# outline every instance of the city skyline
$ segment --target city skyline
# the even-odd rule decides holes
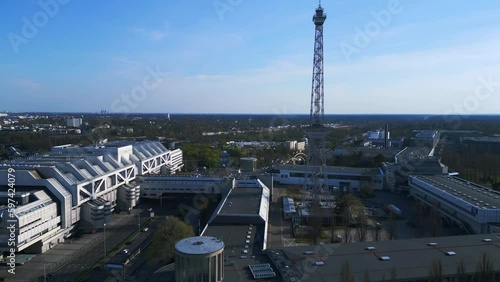
[[[146,113],[239,113],[262,114],[307,114],[309,109],[314,29],[312,17],[318,1],[291,4],[283,0],[270,3],[259,1],[179,1],[119,4],[115,1],[102,3],[95,1],[42,0],[21,2],[5,0],[0,31],[4,36],[0,43],[0,83],[4,98],[0,111],[37,112],[93,112],[100,111]],[[364,3],[346,1],[322,1],[328,20],[325,24],[325,114],[498,114],[500,86],[500,59],[499,50],[500,4],[490,0],[476,6],[470,3],[395,0]]]

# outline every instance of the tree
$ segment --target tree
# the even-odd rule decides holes
[[[367,221],[366,217],[364,213],[362,213],[358,215],[356,221],[357,225],[356,227],[356,231],[359,242],[361,242],[365,241],[367,233]]]
[[[389,211],[388,224],[387,228],[387,232],[389,237],[389,240],[391,240],[395,239],[396,233],[396,227],[395,220],[396,216],[393,211]]]
[[[342,220],[344,241],[347,243],[351,241],[351,230],[349,226],[350,224],[350,220],[351,216],[348,210],[346,209],[345,209],[342,214]]]
[[[334,243],[337,242],[335,235],[336,218],[335,209],[332,207],[330,210],[331,215],[330,216],[331,220],[330,225],[330,235],[331,239],[330,243]]]
[[[456,277],[456,281],[459,282],[466,282],[467,280],[466,270],[466,266],[464,261],[463,258],[457,266]]]
[[[425,205],[420,202],[419,201],[416,205],[415,228],[415,235],[419,238],[423,236],[424,228],[424,221]]]
[[[432,236],[434,237],[439,236],[440,233],[442,228],[442,220],[440,212],[438,208],[434,205],[431,210],[431,214],[432,232]]]
[[[364,273],[363,282],[371,282],[370,273],[368,269],[366,269]]]
[[[391,282],[396,282],[397,280],[397,271],[395,267],[394,266],[391,270],[391,274],[390,272],[391,278]]]
[[[174,257],[175,253],[174,247],[176,243],[180,240],[185,238],[194,236],[193,227],[180,220],[176,217],[171,216],[165,220],[159,223],[157,230],[155,232],[151,245],[148,250],[148,258],[151,260],[158,260],[169,261]]]
[[[361,215],[364,215],[364,207],[362,203],[359,198],[353,195],[349,194],[344,194],[339,200],[336,205],[336,210],[337,214],[341,216],[341,220],[343,227],[344,242],[350,242],[351,232],[350,227],[351,223]]]
[[[314,245],[318,244],[320,239],[322,230],[321,231],[322,223],[322,212],[321,207],[319,203],[316,203],[312,205],[311,210],[312,213],[310,221],[310,236],[312,237]]]
[[[342,265],[340,275],[340,281],[343,282],[354,282],[354,277],[350,270],[350,265],[348,261],[345,261]]]
[[[302,196],[302,187],[298,185],[294,185],[287,188],[287,193],[288,191],[289,196],[295,200],[300,200]]]
[[[487,253],[483,253],[481,256],[476,268],[475,278],[474,281],[483,282],[493,282],[493,266],[491,258]]]
[[[360,192],[362,197],[369,198],[373,198],[375,196],[373,190],[373,188],[369,185],[365,185],[361,188]]]
[[[375,221],[375,225],[372,229],[372,236],[374,241],[380,241],[382,236],[382,228],[378,222],[378,220],[376,216],[373,216],[372,219],[374,223]]]
[[[429,278],[429,282],[442,282],[444,281],[443,276],[442,263],[440,262],[442,261],[437,260],[433,261],[429,270],[428,277]]]

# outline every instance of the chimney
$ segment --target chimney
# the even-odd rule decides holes
[[[386,124],[384,134],[384,146],[386,150],[388,147],[389,131],[389,126],[390,125]]]

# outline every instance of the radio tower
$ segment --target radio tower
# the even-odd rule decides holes
[[[320,205],[322,195],[328,194],[328,188],[327,179],[325,176],[326,163],[325,148],[325,143],[326,129],[323,125],[324,115],[324,77],[323,72],[324,68],[323,59],[323,25],[326,19],[326,15],[324,12],[320,2],[313,19],[315,26],[315,37],[312,84],[310,116],[310,126],[304,129],[308,139],[306,172],[303,190],[303,203],[311,200],[311,211]]]

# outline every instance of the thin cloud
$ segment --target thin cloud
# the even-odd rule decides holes
[[[36,90],[41,88],[42,86],[42,84],[41,84],[29,79],[13,79],[12,81],[15,86],[20,87],[25,89]]]
[[[153,41],[161,40],[167,36],[168,35],[166,32],[159,30],[149,30],[142,28],[130,28],[129,31],[137,35],[148,38],[150,40],[155,40]]]

